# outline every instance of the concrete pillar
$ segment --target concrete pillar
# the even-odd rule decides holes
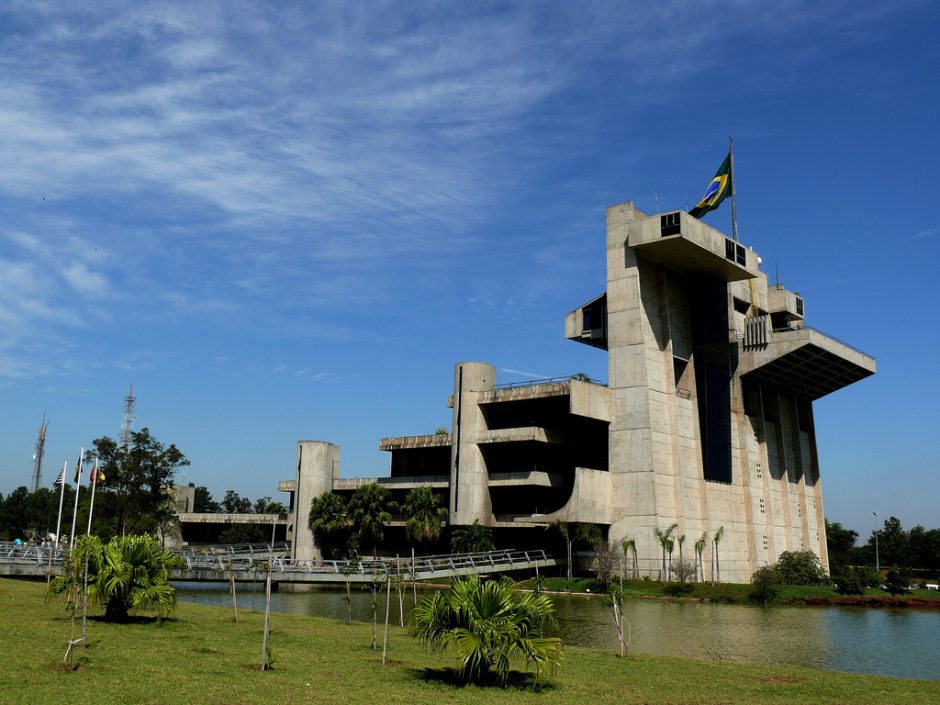
[[[453,437],[451,465],[450,525],[468,525],[477,520],[483,525],[491,524],[492,508],[489,492],[487,468],[478,442],[488,428],[479,404],[481,393],[492,391],[495,385],[496,370],[492,365],[476,362],[465,362],[456,364],[455,374],[453,424]]]
[[[321,441],[298,441],[296,488],[294,499],[292,558],[299,560],[315,560],[322,559],[322,554],[309,527],[309,519],[311,503],[315,498],[332,490],[334,479],[338,479],[340,447],[336,445]]]

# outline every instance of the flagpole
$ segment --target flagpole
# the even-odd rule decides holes
[[[97,482],[98,462],[98,458],[95,456],[93,467],[90,473],[90,482],[92,490],[89,512],[88,523],[86,535],[90,535],[90,533],[92,522],[92,516],[94,504]]]
[[[58,549],[60,541],[60,536],[61,522],[64,499],[65,476],[68,464],[68,459],[63,463],[63,468],[58,477],[60,484],[60,498],[54,548]],[[51,578],[51,569],[53,553],[53,547],[50,543],[49,562],[47,576],[47,583]]]
[[[81,480],[83,465],[83,461],[84,447],[81,447],[78,463],[78,473],[76,481],[76,492],[74,506],[70,540],[69,544],[70,550],[74,547],[74,543],[77,515],[78,501],[80,492]]]
[[[88,649],[87,634],[87,614],[88,592],[88,579],[89,547],[86,542],[83,581],[83,601],[82,632],[81,641],[84,648]],[[91,495],[89,511],[88,524],[86,536],[90,536],[93,510],[97,483],[98,471],[98,458],[96,455],[90,474]]]
[[[738,233],[736,215],[736,173],[734,168],[733,145],[733,140],[731,136],[729,136],[729,145],[730,163],[732,199],[732,224],[733,238],[736,243],[738,240]]]

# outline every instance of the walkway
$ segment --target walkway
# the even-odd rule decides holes
[[[252,582],[265,576],[269,556],[273,556],[273,581],[277,583],[333,584],[346,582],[365,583],[391,575],[401,575],[408,581],[447,580],[453,577],[475,574],[488,574],[540,569],[564,564],[542,550],[526,551],[509,549],[482,553],[451,554],[410,558],[381,558],[373,560],[338,561],[296,561],[288,558],[290,545],[281,541],[272,547],[267,544],[246,544],[189,548],[175,552],[185,563],[185,568],[171,570],[171,580],[183,582],[228,582],[234,577],[235,582]],[[10,543],[0,543],[0,576],[45,577],[49,563],[49,549],[37,546],[15,546]],[[52,559],[53,574],[59,574],[64,550],[54,549]]]

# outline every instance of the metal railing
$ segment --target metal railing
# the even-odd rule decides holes
[[[600,386],[608,386],[604,383],[593,379],[581,379],[572,375],[546,378],[498,384],[494,386],[495,390],[522,388],[546,384],[554,384],[567,383],[573,380],[586,382]]]
[[[508,549],[482,553],[449,554],[417,557],[344,560],[297,560],[275,557],[272,561],[272,568],[276,573],[330,575],[339,576],[354,575],[358,576],[436,574],[451,574],[458,571],[479,571],[516,565],[523,567],[533,562],[551,560],[550,556],[543,550],[519,550]],[[259,569],[267,559],[260,560],[247,557],[216,556],[183,556],[188,570],[243,570],[247,571]]]

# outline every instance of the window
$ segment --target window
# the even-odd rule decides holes
[[[680,216],[678,212],[661,215],[661,237],[680,234],[681,230],[680,225]]]

